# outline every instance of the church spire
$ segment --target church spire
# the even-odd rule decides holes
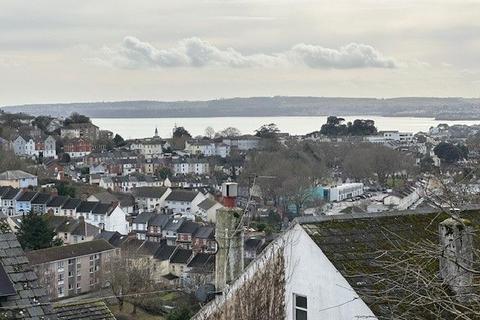
[[[155,131],[154,137],[158,137],[158,129],[156,126]]]

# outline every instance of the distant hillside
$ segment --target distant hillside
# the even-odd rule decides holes
[[[172,102],[150,101],[92,102],[88,103],[42,104],[1,107],[3,110],[11,112],[23,112],[35,115],[67,116],[73,112],[81,113],[93,118],[140,118],[163,117],[243,117],[266,116],[314,116],[337,115],[368,115],[391,116],[437,117],[441,119],[480,119],[480,99],[452,98],[398,98],[386,99],[364,98],[292,97],[253,97],[249,98],[238,98],[204,101],[180,101]]]

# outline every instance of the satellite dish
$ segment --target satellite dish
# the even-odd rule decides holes
[[[201,286],[196,290],[195,295],[196,298],[199,302],[206,303],[212,300],[215,296],[215,286],[212,284],[205,284]]]

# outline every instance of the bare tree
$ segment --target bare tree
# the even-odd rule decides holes
[[[322,156],[315,150],[306,144],[300,143],[291,143],[277,151],[264,151],[251,156],[246,169],[243,175],[252,175],[267,176],[271,178],[267,179],[258,179],[257,183],[265,200],[273,201],[275,206],[283,206],[284,210],[291,204],[295,205],[297,214],[300,214],[304,204],[313,198],[313,189],[325,175],[326,169]],[[280,199],[283,200],[280,204]]]
[[[108,281],[112,290],[113,294],[116,298],[119,304],[119,310],[122,311],[124,303],[126,299],[133,304],[133,309],[132,314],[136,313],[137,307],[141,301],[143,294],[154,290],[154,284],[152,270],[149,259],[136,253],[134,249],[127,249],[122,252],[122,254],[112,259],[110,269],[111,271],[108,275]]]
[[[240,136],[241,134],[240,130],[234,127],[228,127],[223,130],[219,132],[214,136],[219,137],[228,137],[228,138]]]
[[[461,298],[453,292],[446,278],[441,276],[439,260],[444,254],[444,248],[439,246],[438,242],[430,240],[426,237],[421,242],[416,242],[402,238],[398,235],[389,232],[389,250],[370,253],[376,257],[371,265],[375,267],[376,272],[369,272],[368,274],[356,273],[349,274],[350,277],[360,277],[363,283],[375,284],[372,291],[372,286],[366,285],[364,289],[359,289],[359,293],[364,300],[370,301],[377,312],[381,310],[384,315],[386,310],[391,314],[381,319],[445,319],[476,319],[480,317],[480,297],[475,289],[469,296],[467,300]],[[480,274],[480,269],[468,270],[476,275]],[[473,254],[478,261],[479,252],[476,248]],[[436,233],[432,235],[434,239],[438,237]],[[459,268],[463,267],[458,263]]]
[[[13,151],[6,149],[2,149],[0,146],[0,172],[2,172],[8,170],[27,170],[28,166],[29,163],[25,160],[21,159],[15,155]]]
[[[215,130],[211,127],[210,126],[206,128],[204,133],[206,137],[210,138],[211,140],[215,135]]]
[[[373,176],[373,169],[371,164],[369,160],[370,154],[367,148],[358,148],[354,148],[345,155],[343,162],[343,172],[346,177],[352,178],[356,180],[362,180],[367,179]]]

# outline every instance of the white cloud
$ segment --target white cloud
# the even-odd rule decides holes
[[[310,67],[315,68],[339,68],[343,69],[352,68],[363,68],[367,67],[386,68],[393,68],[397,66],[394,59],[385,56],[373,47],[369,45],[354,43],[350,43],[337,50],[314,45],[302,44],[295,45],[290,51],[293,56]]]
[[[338,49],[326,48],[318,45],[298,44],[286,51],[277,53],[269,54],[262,53],[245,55],[232,48],[221,49],[204,40],[197,38],[188,38],[179,42],[177,46],[164,49],[159,49],[147,42],[142,41],[134,37],[129,36],[124,38],[122,44],[116,48],[104,47],[100,55],[88,60],[97,64],[129,69],[146,68],[189,67],[222,66],[237,68],[260,67],[272,67],[298,65],[303,65],[310,68],[350,69],[355,68],[394,68],[398,65],[393,58],[387,57],[370,45],[354,43],[348,44]]]

